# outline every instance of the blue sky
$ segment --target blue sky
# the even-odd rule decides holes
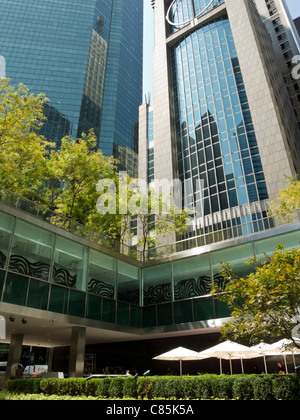
[[[145,33],[144,38],[144,86],[143,90],[144,94],[143,96],[149,92],[152,92],[152,85],[153,81],[152,74],[152,49],[154,41],[153,32],[153,11],[151,5],[151,0],[144,0],[144,29]],[[300,16],[300,0],[285,0],[288,6],[293,19]],[[144,97],[143,100],[144,103]]]

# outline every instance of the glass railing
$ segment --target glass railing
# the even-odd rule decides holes
[[[299,209],[275,215],[268,215],[258,220],[254,220],[249,222],[243,223],[230,227],[202,233],[202,234],[167,245],[161,246],[147,251],[147,255],[144,256],[145,260],[157,259],[194,248],[205,246],[238,238],[245,237],[268,230],[276,229],[280,227],[300,222],[300,209]]]
[[[0,188],[0,202],[11,206],[17,209],[25,212],[50,224],[63,229],[76,235],[100,245],[107,249],[117,252],[137,260],[140,261],[141,257],[140,252],[135,249],[135,247],[131,247],[125,244],[121,244],[111,239],[97,231],[55,212],[50,209],[14,193],[3,188]]]
[[[204,232],[196,236],[166,245],[157,247],[143,252],[125,244],[121,244],[90,228],[38,204],[5,189],[0,188],[0,201],[17,209],[23,211],[32,215],[55,226],[98,244],[109,250],[114,251],[132,258],[138,261],[146,262],[155,259],[160,259],[167,256],[190,249],[213,244],[237,238],[246,237],[261,232],[300,222],[300,209],[295,210],[275,215],[267,215],[258,219],[238,224],[234,226],[210,231],[207,227]]]

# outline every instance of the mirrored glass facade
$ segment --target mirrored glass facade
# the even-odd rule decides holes
[[[209,12],[224,2],[224,0],[189,0],[185,1],[179,0],[174,0],[169,8],[167,17],[168,21],[171,26],[169,29],[171,33],[175,32],[190,23],[194,18],[198,18]]]
[[[47,120],[41,132],[50,140],[59,143],[63,136],[68,135],[75,137],[93,128],[98,138],[98,146],[108,155],[113,154],[114,144],[123,146],[133,150],[135,146],[135,127],[138,121],[138,108],[142,100],[142,57],[143,27],[143,2],[136,0],[127,1],[123,0],[18,0],[12,1],[0,0],[0,55],[6,58],[7,75],[15,86],[22,81],[34,93],[44,92],[49,101],[45,108]]]
[[[171,50],[173,89],[175,100],[175,117],[179,175],[181,180],[193,179],[195,186],[197,178],[203,180],[204,216],[232,208],[267,199],[268,195],[254,129],[242,75],[228,18],[222,17],[200,28],[177,43]]]

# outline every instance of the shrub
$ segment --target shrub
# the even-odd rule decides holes
[[[86,380],[82,378],[78,378],[60,379],[52,378],[50,379],[43,379],[40,385],[42,392],[49,395],[68,395],[73,396],[84,395],[86,386]]]
[[[105,379],[101,379],[97,388],[96,395],[97,396],[105,398],[108,398],[109,396],[109,390],[110,384],[112,379],[110,378],[103,378]]]
[[[124,382],[124,378],[118,377],[116,377],[112,379],[108,390],[109,396],[109,397],[114,398],[122,398],[123,396],[123,390]]]
[[[101,381],[101,379],[98,379],[94,378],[87,381],[86,380],[85,393],[88,397],[89,396],[95,397],[100,383]]]
[[[10,380],[6,382],[5,389],[10,396],[21,396],[25,399],[30,399],[30,394],[39,395],[44,398],[50,397],[68,399],[73,398],[129,398],[150,399],[154,398],[161,399],[236,399],[247,400],[251,399],[262,400],[300,400],[300,379],[295,375],[236,375],[232,376],[222,375],[207,375],[192,377],[187,376],[183,377],[160,377],[156,376],[145,378],[140,376],[136,382],[132,377],[126,378],[114,378],[92,379],[88,381],[82,378],[58,379],[26,379]]]
[[[183,377],[181,386],[182,388],[183,395],[185,396],[185,399],[196,399],[197,397],[197,386],[198,382],[199,382],[197,377]]]
[[[232,390],[234,381],[234,376],[231,376],[221,375],[217,378],[212,380],[212,389],[213,397],[219,399],[231,399],[233,398],[233,394]]]
[[[209,399],[213,397],[213,383],[216,379],[214,375],[202,375],[204,376],[199,376],[195,382],[195,390],[194,388],[195,394],[195,398],[200,400],[205,399]]]
[[[132,378],[126,378],[124,382],[123,391],[123,396],[126,398],[137,398],[138,395],[137,390],[137,382]]]
[[[183,398],[183,379],[178,377],[160,377],[155,380],[153,384],[153,391],[152,396],[155,398],[178,399]]]
[[[300,396],[300,383],[299,378],[294,375],[277,375],[273,377],[273,392],[275,399],[280,400],[298,400]]]
[[[137,390],[139,398],[143,399],[148,398],[148,399],[152,399],[154,384],[159,378],[158,376],[154,376],[150,377],[146,377],[146,385],[145,382],[145,378],[143,377],[139,377],[137,381]]]
[[[61,380],[54,378],[50,378],[52,379],[43,379],[40,384],[41,391],[45,394],[52,395],[57,394],[55,395],[60,395],[58,394],[59,390],[59,383],[65,380]]]
[[[274,400],[273,387],[273,375],[256,375],[255,380],[253,380],[253,387],[254,399],[257,400]]]
[[[252,400],[254,397],[253,382],[253,377],[249,376],[242,376],[240,377],[236,377],[233,384],[232,389],[232,393],[233,399],[244,400]]]
[[[18,394],[22,393],[26,393],[28,394],[33,393],[37,394],[41,392],[40,385],[42,379],[38,378],[34,378],[30,379],[24,379],[8,380],[5,385],[5,390],[6,390],[11,393],[15,393]]]

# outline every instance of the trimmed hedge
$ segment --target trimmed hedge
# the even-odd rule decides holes
[[[191,399],[201,400],[205,399],[266,400],[300,400],[300,378],[295,375],[236,375],[232,376],[222,375],[203,375],[198,377],[190,376],[177,377],[163,376],[146,377],[146,383],[144,377],[139,377],[136,382],[132,377],[126,378],[116,378],[92,379],[88,381],[82,378],[58,379],[29,379],[9,380],[6,384],[6,390],[13,394],[38,394],[76,397],[77,396],[119,399],[119,398],[158,399],[182,399],[186,400]]]

